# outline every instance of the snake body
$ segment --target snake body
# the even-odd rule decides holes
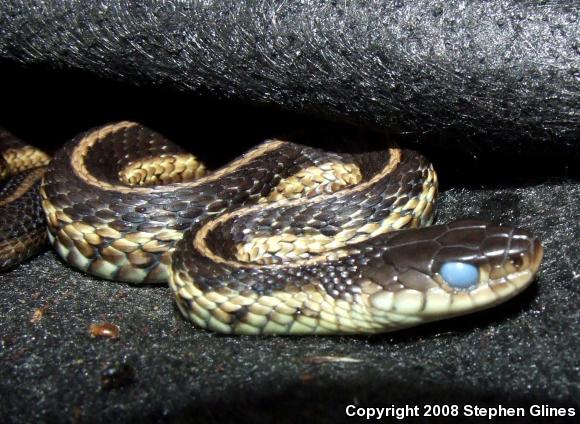
[[[44,212],[41,207],[39,192],[41,179],[49,159],[48,155],[25,144],[4,130],[0,128],[0,181],[5,180],[4,184],[0,187],[0,270],[8,269],[20,263],[42,249],[46,242],[46,228]]]
[[[139,284],[169,282],[181,312],[198,326],[224,333],[249,334],[346,334],[390,331],[487,308],[507,300],[528,286],[537,272],[542,256],[541,243],[526,231],[471,219],[432,227],[438,180],[431,164],[417,152],[395,148],[358,154],[337,154],[279,140],[269,140],[208,176],[204,166],[193,156],[151,130],[129,121],[98,127],[80,135],[63,146],[49,163],[39,191],[51,244],[67,263],[85,272],[102,278]],[[458,266],[466,268],[475,277],[456,278]]]

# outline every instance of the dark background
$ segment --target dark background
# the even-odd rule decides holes
[[[374,148],[391,141],[420,151],[434,163],[442,185],[437,221],[442,222],[470,216],[526,228],[541,237],[546,253],[537,282],[517,298],[490,310],[405,331],[369,337],[229,337],[196,329],[179,315],[167,287],[139,287],[95,279],[71,270],[51,250],[0,276],[0,422],[297,422],[342,422],[347,404],[376,407],[432,404],[525,407],[535,404],[580,409],[580,308],[580,188],[578,6],[561,0],[537,2],[498,0],[466,6],[460,1],[372,2],[216,2],[207,8],[200,3],[139,1],[87,2],[81,5],[13,0],[5,2],[0,17],[0,124],[24,140],[51,151],[81,131],[116,120],[136,120],[180,143],[215,169],[266,138],[280,137],[329,149]],[[119,339],[91,338],[89,324],[108,321],[121,327]],[[535,418],[533,422],[556,422],[554,418]]]
[[[447,133],[449,144],[435,140],[431,143],[419,141],[415,134],[393,134],[371,126],[364,126],[314,114],[291,112],[281,107],[259,105],[200,92],[193,93],[176,89],[173,85],[120,82],[80,70],[70,69],[52,69],[46,66],[23,66],[11,61],[0,61],[3,78],[0,83],[5,109],[2,115],[2,125],[20,138],[50,152],[75,135],[90,128],[111,122],[129,120],[141,123],[157,131],[196,154],[213,169],[223,165],[262,141],[271,138],[280,138],[323,148],[347,150],[355,148],[381,148],[390,143],[419,150],[434,163],[443,187],[468,187],[481,185],[537,182],[547,177],[562,178],[577,178],[580,174],[580,143],[564,144],[559,148],[550,145],[528,148],[524,145],[505,144],[497,152],[480,149],[474,151],[464,148],[453,148],[461,145],[462,134]]]

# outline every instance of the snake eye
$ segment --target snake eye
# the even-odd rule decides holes
[[[459,262],[448,262],[443,264],[440,270],[440,274],[444,280],[448,283],[448,285],[454,288],[463,289],[469,288],[476,285],[479,279],[479,271],[478,267],[467,263]]]

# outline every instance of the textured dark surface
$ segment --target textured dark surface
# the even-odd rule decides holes
[[[509,149],[514,153],[564,151],[577,151],[580,59],[578,40],[580,36],[579,6],[577,2],[496,0],[487,2],[444,1],[295,2],[261,1],[233,2],[226,0],[208,2],[129,0],[64,2],[11,0],[3,3],[0,19],[0,57],[24,63],[48,65],[53,68],[70,67],[139,84],[163,84],[198,93],[211,93],[220,97],[276,106],[286,109],[371,125],[423,144],[437,144],[449,150],[462,149],[476,153]]]
[[[483,313],[399,333],[370,338],[271,338],[225,337],[194,329],[179,316],[166,287],[136,287],[91,279],[63,265],[51,251],[0,277],[0,422],[106,422],[139,419],[143,422],[261,422],[273,417],[278,422],[337,422],[343,418],[345,405],[380,406],[433,403],[463,403],[528,407],[532,403],[580,408],[579,312],[580,292],[580,228],[578,170],[578,8],[571,2],[494,1],[473,5],[461,2],[393,2],[399,12],[386,14],[387,2],[361,3],[342,12],[345,2],[313,3],[283,2],[273,21],[272,1],[253,6],[206,7],[201,4],[133,2],[121,14],[113,1],[108,9],[88,1],[76,10],[14,1],[4,2],[0,22],[0,56],[12,62],[2,62],[3,125],[27,141],[54,148],[84,129],[125,118],[139,121],[179,142],[215,167],[262,140],[296,128],[325,126],[329,123],[235,103],[243,99],[382,127],[403,142],[415,142],[434,163],[444,185],[439,222],[473,215],[527,228],[544,239],[545,257],[538,283],[509,303]],[[119,340],[90,338],[88,325],[106,320],[122,327]],[[90,71],[143,85],[139,89],[91,78]],[[195,95],[145,87],[150,82],[196,91]],[[82,68],[85,73],[53,72],[47,69],[62,66]],[[328,362],[327,356],[353,358],[362,362]],[[13,60],[38,65],[27,70],[13,64]]]
[[[531,229],[544,240],[545,258],[538,283],[507,304],[485,312],[412,330],[369,338],[341,337],[280,338],[226,337],[195,329],[178,314],[167,287],[136,287],[89,278],[66,267],[50,251],[0,278],[0,414],[6,422],[70,421],[75,422],[105,422],[141,418],[141,422],[182,421],[210,422],[217,418],[238,422],[251,422],[273,416],[280,423],[299,418],[331,423],[343,418],[345,405],[378,406],[433,403],[520,406],[529,407],[532,403],[580,408],[578,341],[580,278],[578,187],[565,181],[548,181],[533,187],[518,186],[508,189],[452,189],[443,194],[439,215],[441,222],[470,214]],[[89,324],[104,321],[121,326],[119,340],[90,337]],[[125,364],[111,387],[110,377],[102,384],[102,374],[110,375],[118,362]],[[351,358],[361,362],[327,362],[326,356]]]

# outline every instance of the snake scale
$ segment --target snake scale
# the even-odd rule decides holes
[[[133,122],[118,122],[87,131],[65,144],[52,158],[2,132],[0,173],[7,178],[0,193],[0,269],[10,269],[43,247],[46,233],[52,246],[68,264],[93,276],[136,284],[169,282],[181,313],[197,326],[223,333],[246,334],[353,334],[391,331],[484,309],[501,303],[525,289],[535,278],[544,252],[539,240],[524,230],[477,220],[463,220],[443,225],[430,226],[434,218],[438,184],[432,165],[416,151],[395,148],[354,154],[338,154],[280,140],[268,140],[211,174],[196,158],[157,133]]]

